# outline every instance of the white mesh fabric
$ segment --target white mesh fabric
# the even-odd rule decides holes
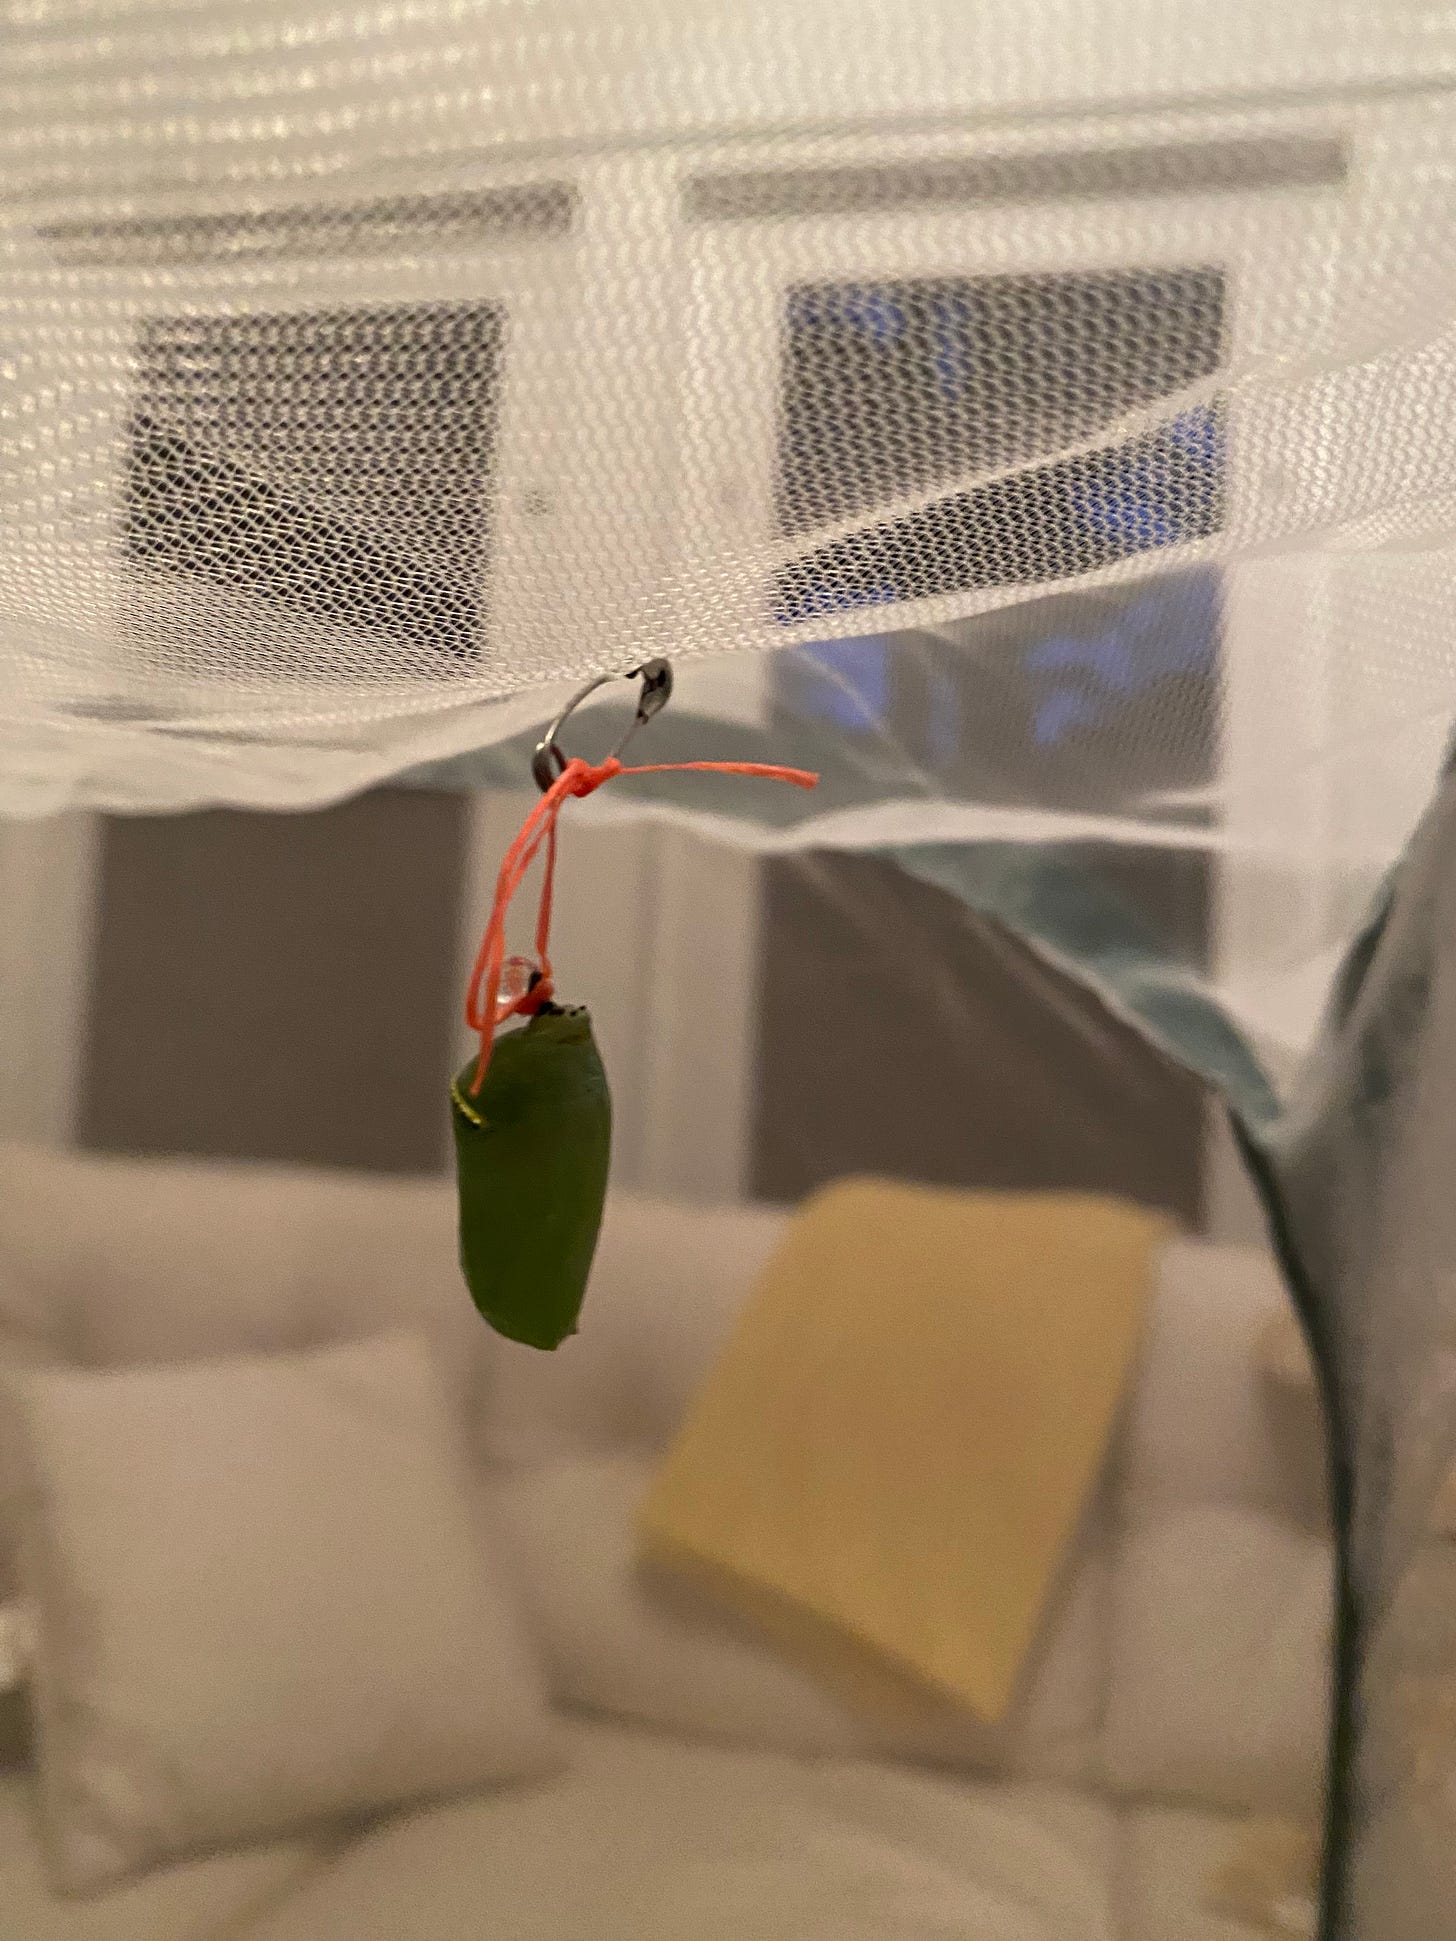
[[[1217,561],[1278,624],[1229,626],[1219,665],[1229,712],[1289,707],[1315,745],[1290,751],[1318,789],[1425,756],[1448,683],[1451,253],[1436,247],[1455,135],[1444,85],[1453,29],[1427,9],[1239,6],[1212,23],[1189,9],[831,5],[417,3],[401,7],[46,5],[10,4],[0,96],[0,701],[5,807],[317,801],[518,726],[500,698],[665,651],[679,657],[862,634],[866,624],[941,629],[1038,594]],[[1177,699],[1166,697],[1146,737],[1188,737]]]
[[[950,882],[925,845],[1033,843],[1121,892],[1149,855],[1207,866],[1190,935],[1177,935],[1178,869],[1166,876],[1158,988],[1111,931],[1094,966],[1140,1020],[1186,1025],[1189,999],[1210,989],[1277,1070],[1305,1045],[1337,957],[1431,790],[1456,692],[1456,264],[1449,210],[1456,159],[1456,12],[1418,0],[1076,5],[1073,0],[399,0],[198,5],[0,0],[0,811],[320,803],[448,757],[462,782],[521,777],[532,731],[572,681],[668,653],[681,678],[654,753],[813,761],[826,780],[811,802],[661,785],[651,805],[764,846],[920,846],[924,880]],[[1353,1917],[1362,1939],[1438,1931],[1436,1868],[1408,1860],[1409,1787],[1401,1775]],[[988,869],[994,912],[1036,937],[1027,884]]]

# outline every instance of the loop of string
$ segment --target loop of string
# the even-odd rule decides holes
[[[704,761],[626,767],[614,756],[595,766],[573,757],[533,808],[506,853],[498,875],[494,901],[474,965],[466,997],[466,1022],[480,1037],[480,1049],[470,1090],[472,1096],[479,1092],[489,1065],[496,1029],[513,1016],[533,1016],[555,997],[549,944],[557,855],[557,825],[562,807],[571,797],[586,797],[618,775],[676,772],[707,772],[779,780],[804,788],[815,788],[819,777],[805,770],[766,764]],[[535,960],[505,957],[505,923],[510,904],[544,845],[546,854],[534,942]]]

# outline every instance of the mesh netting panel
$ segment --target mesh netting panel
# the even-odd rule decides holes
[[[754,846],[882,849],[1057,952],[1058,923],[1080,924],[1078,956],[1138,1021],[1234,1092],[1245,1082],[1232,1017],[1278,1082],[1308,1043],[1335,964],[1431,792],[1456,691],[1456,265],[1448,216],[1456,157],[1456,18],[1420,5],[966,5],[963,0],[806,0],[796,7],[675,0],[422,0],[374,6],[8,3],[0,24],[0,810],[320,804],[408,771],[477,784],[522,778],[534,728],[572,682],[669,654],[680,680],[654,752],[811,762],[825,777],[812,801],[644,783],[600,808],[688,815]],[[1361,1941],[1436,1933],[1438,1839],[1390,1840],[1358,1874]],[[1367,1779],[1387,1827],[1417,1825],[1394,1705],[1374,1707]],[[1101,880],[1161,887],[1156,952],[1096,913]],[[1451,1776],[1444,1752],[1421,1767],[1420,1812]],[[1414,1441],[1450,1453],[1449,1397]],[[1420,1619],[1421,1650],[1447,1652],[1449,1628]],[[1370,1592],[1400,1610],[1398,1569]],[[1044,878],[1005,857],[1036,844]]]
[[[946,628],[1053,588],[1117,586],[1160,561],[1265,564],[1252,601],[1269,611],[1274,560],[1300,560],[1262,637],[1241,621],[1221,654],[1284,668],[1297,703],[1318,688],[1320,761],[1372,738],[1372,687],[1398,740],[1444,682],[1452,269],[1436,233],[1452,149],[1439,24],[1427,13],[1238,8],[1214,29],[1132,6],[1112,11],[835,7],[418,5],[407,8],[10,6],[0,209],[0,697],[8,805],[318,800],[517,726],[502,697],[666,651],[681,657],[860,635],[866,626]],[[1137,734],[1148,747],[1207,732],[1165,695]]]

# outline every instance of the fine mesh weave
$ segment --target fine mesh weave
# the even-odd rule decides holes
[[[1455,12],[1413,0],[1233,0],[1216,10],[1160,0],[775,0],[221,0],[0,0],[0,811],[322,805],[396,776],[520,785],[535,732],[576,681],[670,655],[678,696],[652,729],[652,760],[783,761],[821,770],[818,793],[715,794],[706,777],[614,784],[600,812],[690,819],[754,848],[885,850],[1095,982],[1143,1030],[1237,1100],[1306,1270],[1345,1408],[1345,1735],[1326,1940],[1427,1941],[1449,1910],[1451,1765],[1415,1757],[1399,1720],[1456,1677],[1419,1495],[1456,1447],[1443,1135],[1450,1118],[1445,1027],[1440,805],[1374,925],[1359,929],[1441,774],[1456,683]],[[1126,920],[1126,891],[1163,861],[1164,917],[1197,887],[1197,942]],[[1336,967],[1356,935],[1324,1063],[1290,1089]]]
[[[681,659],[907,632],[958,640],[966,621],[1053,591],[1103,589],[1208,562],[1230,583],[1212,681],[1219,711],[1315,706],[1318,748],[1289,751],[1329,804],[1333,768],[1422,770],[1389,830],[1324,836],[1387,859],[1411,823],[1431,767],[1431,716],[1451,670],[1441,629],[1449,542],[1451,267],[1432,243],[1453,148],[1440,18],[1412,9],[1234,8],[1216,25],[1150,6],[959,9],[939,0],[768,6],[417,1],[407,9],[10,3],[0,105],[0,714],[6,807],[317,801],[501,737],[547,704],[509,698],[666,652]],[[1140,743],[1177,742],[1208,699],[1111,672],[1139,692]],[[766,675],[729,674],[729,713],[763,722]]]

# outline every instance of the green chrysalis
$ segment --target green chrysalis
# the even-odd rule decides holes
[[[471,1096],[475,1064],[468,1065],[451,1088],[460,1213],[460,1258],[465,1279],[480,1314],[500,1334],[541,1349],[554,1349],[575,1332],[603,1213],[610,1152],[611,1108],[608,1084],[586,1009],[545,1006],[523,1028],[496,1041],[480,1092]]]

